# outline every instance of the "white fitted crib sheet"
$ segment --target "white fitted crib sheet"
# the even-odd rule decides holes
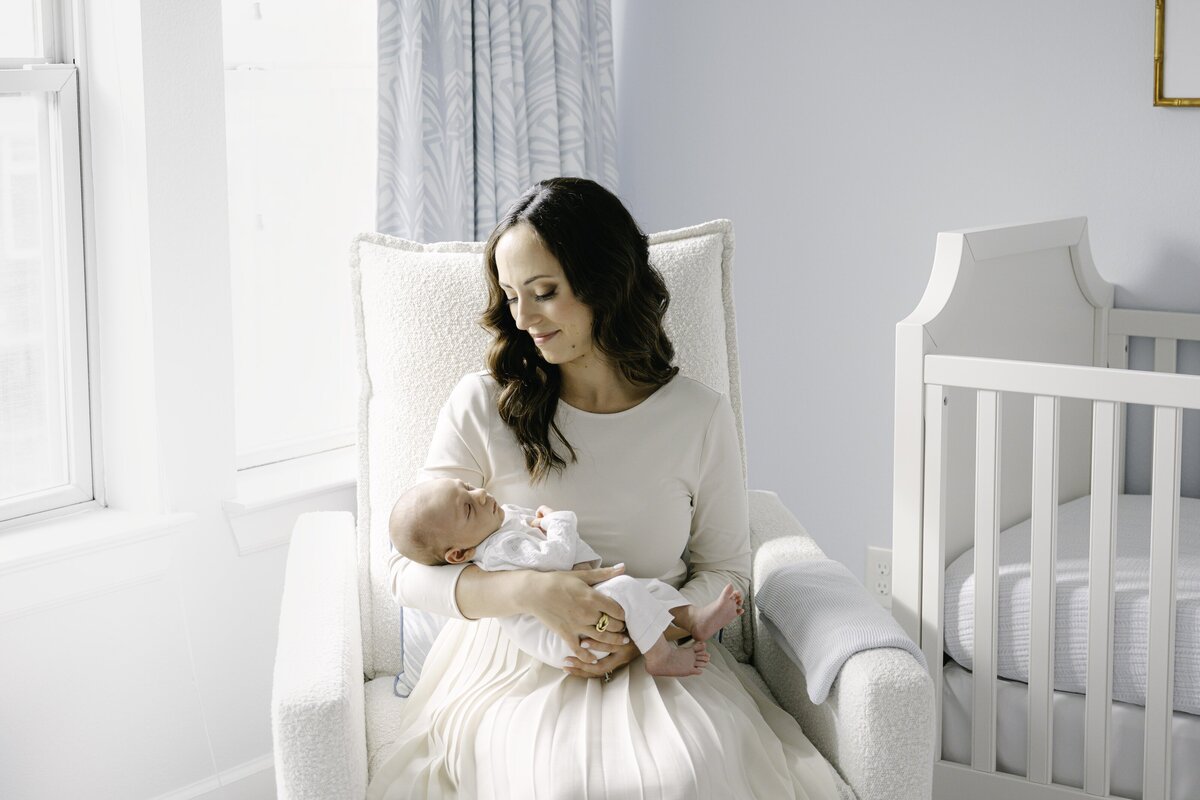
[[[1145,495],[1122,495],[1118,498],[1113,659],[1113,699],[1144,706],[1146,688],[1150,527],[1150,497]],[[1054,660],[1055,690],[1080,693],[1085,691],[1087,652],[1088,566],[1090,498],[1085,496],[1060,506],[1058,522],[1056,631]],[[1177,711],[1200,714],[1200,499],[1180,498],[1180,532],[1176,572],[1177,600],[1174,706]],[[1026,521],[1003,531],[999,538],[997,660],[999,677],[1028,682],[1030,647],[1030,521]],[[947,568],[945,579],[945,651],[967,670],[973,667],[974,549],[963,553]]]
[[[1113,702],[1110,781],[1112,795],[1140,800],[1143,765],[1144,708],[1126,703]],[[1054,722],[1052,741],[1052,781],[1057,784],[1083,788],[1084,695],[1056,691],[1053,696]],[[1027,685],[1002,679],[998,682],[996,747],[998,771],[1025,777],[1027,770]],[[966,765],[971,761],[972,674],[951,661],[944,669],[942,743],[944,760]],[[1200,795],[1200,716],[1175,711],[1172,722],[1171,800],[1196,800]]]

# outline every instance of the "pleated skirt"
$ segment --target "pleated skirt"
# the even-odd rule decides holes
[[[649,676],[640,657],[607,682],[577,678],[532,658],[513,645],[494,620],[452,621],[446,626],[429,654],[419,683],[402,708],[401,736],[376,753],[367,797],[379,800],[461,798],[543,800],[593,798],[597,800],[665,800],[705,798],[745,798],[819,800],[839,797],[830,768],[793,719],[735,669],[736,661],[719,645],[711,645],[712,662],[699,677],[671,678]]]

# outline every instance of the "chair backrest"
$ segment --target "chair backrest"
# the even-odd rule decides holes
[[[351,267],[360,381],[358,441],[358,541],[365,672],[370,676],[399,671],[399,613],[389,588],[387,519],[398,492],[412,481],[424,461],[441,406],[463,374],[484,368],[489,335],[477,324],[486,303],[482,243],[447,243],[424,245],[380,234],[363,234],[353,242]],[[729,396],[737,421],[745,480],[745,454],[731,277],[733,242],[732,223],[721,220],[650,236],[651,261],[662,274],[672,295],[666,321],[681,372]]]

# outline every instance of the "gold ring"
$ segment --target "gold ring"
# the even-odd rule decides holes
[[[601,612],[598,620],[594,627],[599,632],[604,632],[609,625],[610,619],[606,613]]]

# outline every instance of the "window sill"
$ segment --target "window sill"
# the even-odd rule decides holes
[[[82,556],[171,534],[178,528],[198,518],[194,513],[161,514],[126,511],[108,508],[93,508],[70,515],[32,523],[4,531],[0,536],[0,575],[40,566],[53,562]]]
[[[291,530],[298,514],[310,511],[341,510],[355,511],[357,459],[355,446],[338,449],[241,471],[237,473],[235,496],[221,502],[236,539],[239,553],[243,556],[287,544],[290,540]]]
[[[158,514],[133,512],[103,508],[93,508],[70,515],[33,523],[6,531],[0,538],[0,622],[35,614],[67,604],[81,602],[91,597],[162,580],[172,564],[173,537],[181,528],[199,518],[195,513]]]

